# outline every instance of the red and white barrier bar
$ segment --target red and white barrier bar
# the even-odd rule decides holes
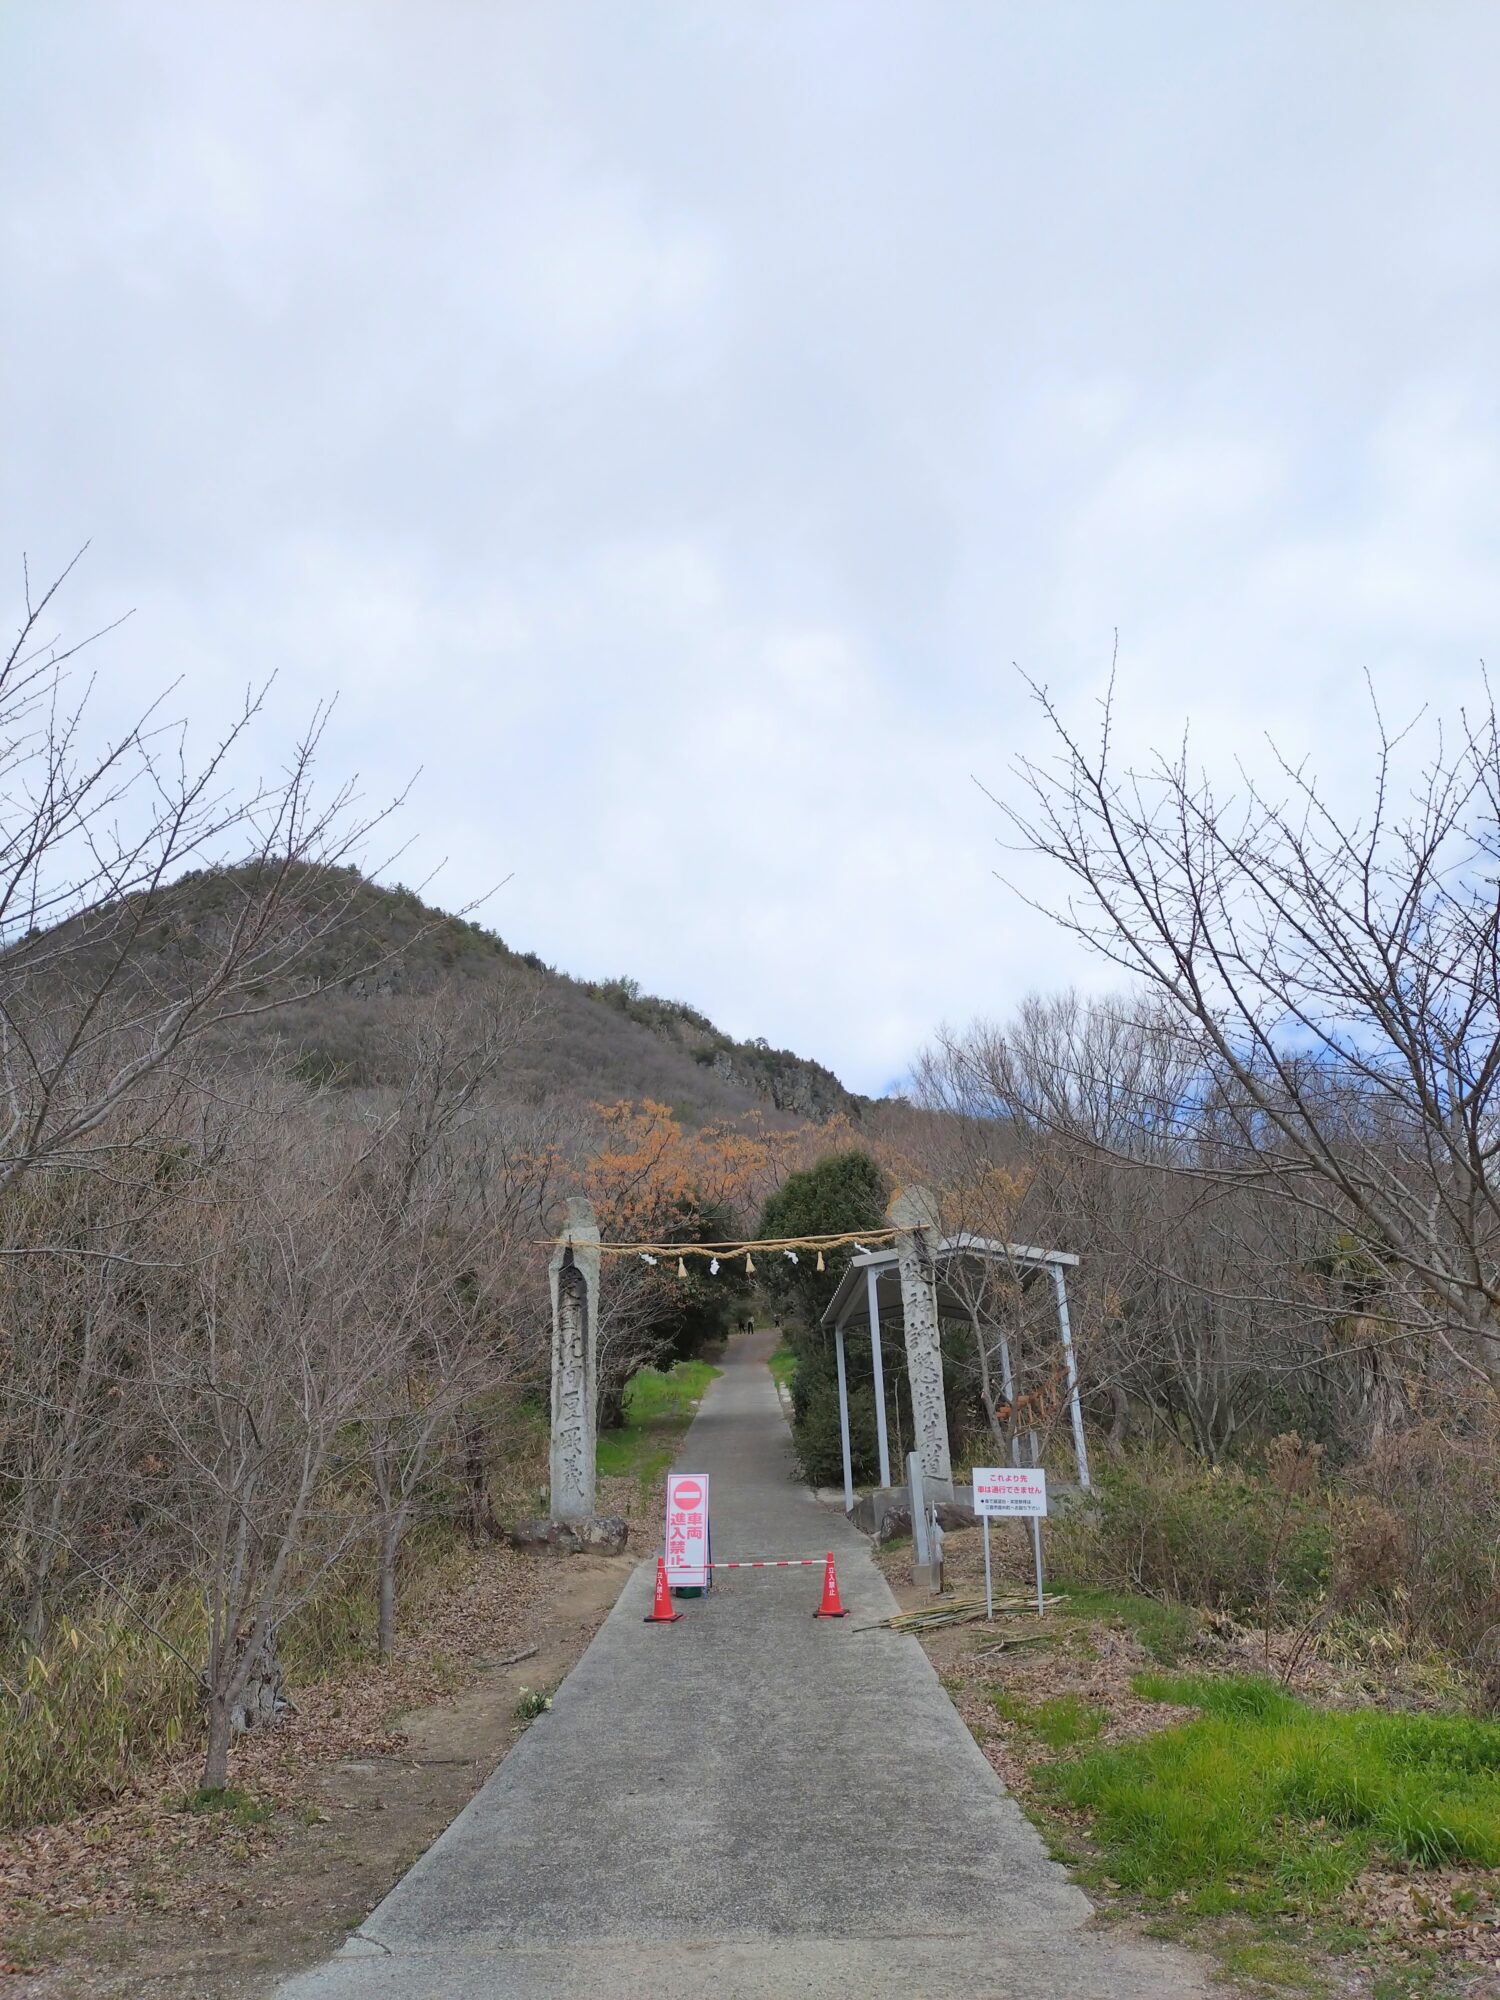
[[[822,1565],[827,1561],[825,1556],[814,1558],[788,1559],[773,1559],[713,1562],[708,1566],[713,1569],[751,1569],[778,1568]]]

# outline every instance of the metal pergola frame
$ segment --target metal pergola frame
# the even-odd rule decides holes
[[[846,1513],[854,1506],[845,1349],[845,1331],[868,1329],[871,1345],[881,1486],[892,1487],[881,1347],[881,1319],[902,1316],[898,1248],[893,1246],[852,1256],[819,1323],[835,1335]],[[984,1238],[967,1232],[941,1239],[931,1251],[939,1318],[972,1320],[970,1305],[947,1282],[946,1272],[957,1261],[1016,1271],[1050,1271],[1054,1288],[1080,1488],[1088,1490],[1090,1483],[1064,1272],[1079,1265],[1077,1254]],[[999,1342],[1004,1390],[1007,1402],[1015,1401],[1008,1342],[1002,1333]]]

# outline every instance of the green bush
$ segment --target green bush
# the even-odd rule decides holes
[[[1477,1421],[1468,1436],[1434,1424],[1413,1424],[1325,1490],[1316,1482],[1317,1453],[1290,1437],[1275,1440],[1260,1471],[1242,1466],[1210,1469],[1163,1452],[1144,1452],[1101,1469],[1092,1501],[1060,1518],[1049,1529],[1054,1573],[1081,1584],[1262,1618],[1296,1619],[1325,1591],[1352,1631],[1377,1635],[1382,1648],[1448,1655],[1483,1705],[1500,1712],[1500,1437]]]
[[[1060,1574],[1112,1590],[1127,1589],[1238,1614],[1263,1615],[1268,1604],[1281,1616],[1315,1599],[1332,1572],[1333,1538],[1329,1508],[1317,1492],[1288,1492],[1270,1478],[1232,1467],[1209,1468],[1149,1452],[1102,1469],[1090,1503],[1063,1516],[1052,1530],[1053,1564]]]
[[[763,1204],[756,1235],[771,1239],[826,1235],[883,1227],[889,1184],[875,1159],[853,1148],[820,1159],[811,1168],[791,1174],[781,1188]],[[847,1247],[825,1253],[825,1272],[818,1273],[814,1256],[806,1256],[794,1264],[776,1255],[764,1260],[759,1282],[777,1312],[791,1315],[806,1328],[815,1329],[853,1252]]]
[[[836,1373],[816,1349],[800,1346],[792,1385],[793,1407],[793,1443],[801,1475],[808,1485],[829,1487],[842,1485],[842,1446]],[[858,1483],[878,1476],[878,1451],[873,1384],[868,1381],[850,1386],[849,1403],[852,1473]]]
[[[788,1318],[788,1340],[797,1357],[793,1386],[793,1437],[802,1476],[813,1486],[837,1485],[842,1481],[842,1455],[834,1342],[818,1324],[852,1252],[844,1247],[826,1253],[821,1274],[812,1255],[805,1255],[795,1264],[777,1256],[764,1260],[760,1283],[774,1310]],[[760,1237],[784,1238],[881,1228],[888,1186],[878,1163],[856,1148],[818,1160],[812,1168],[793,1174],[763,1206],[757,1232]],[[851,1456],[856,1480],[872,1479],[878,1471],[874,1401],[867,1344],[856,1339],[849,1342]]]

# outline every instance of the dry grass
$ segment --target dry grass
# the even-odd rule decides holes
[[[401,1638],[392,1667],[360,1666],[299,1691],[297,1709],[273,1732],[241,1738],[234,1747],[230,1790],[218,1811],[186,1811],[198,1788],[200,1759],[196,1748],[170,1756],[133,1775],[119,1799],[57,1825],[0,1835],[0,1938],[23,1934],[40,1920],[97,1915],[123,1909],[192,1910],[200,1888],[187,1857],[214,1847],[247,1858],[276,1844],[278,1817],[296,1814],[317,1767],[366,1754],[387,1752],[403,1742],[398,1716],[452,1692],[514,1646],[530,1614],[556,1580],[557,1568],[495,1545],[469,1553],[447,1589],[425,1601]]]

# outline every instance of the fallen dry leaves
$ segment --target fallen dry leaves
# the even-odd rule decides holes
[[[1500,1993],[1500,1884],[1493,1875],[1474,1870],[1374,1870],[1366,1871],[1350,1889],[1343,1902],[1343,1917],[1376,1941],[1385,1959],[1395,1962],[1437,1950],[1444,1960],[1474,1972],[1494,1975],[1484,1990]]]

